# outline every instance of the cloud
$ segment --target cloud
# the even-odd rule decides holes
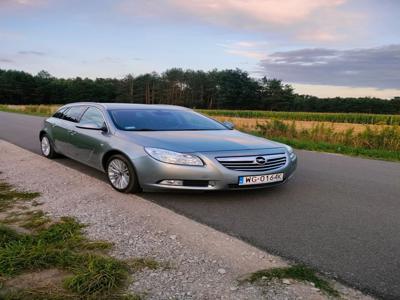
[[[18,54],[23,55],[28,55],[43,56],[47,54],[45,53],[40,51],[36,51],[31,50],[27,51],[18,51]]]
[[[25,36],[21,33],[13,31],[3,30],[0,29],[0,39],[9,40],[19,40],[23,38]]]
[[[48,0],[0,0],[0,8],[3,9],[14,9],[29,8],[41,6],[47,3]]]
[[[285,25],[292,24],[303,21],[316,11],[322,8],[326,8],[335,7],[344,3],[347,0],[312,0],[314,1],[305,0],[222,0],[218,1],[212,0],[171,0],[171,4],[186,12],[209,21],[222,23],[227,25],[250,26],[262,27],[268,24],[274,24]],[[247,24],[242,22],[247,20]]]
[[[297,93],[302,94],[313,95],[319,97],[326,98],[339,96],[340,97],[376,97],[386,99],[391,99],[400,96],[400,89],[379,89],[368,87],[357,87],[335,86],[324,85],[306,84],[292,84],[294,88]]]
[[[265,48],[268,44],[264,42],[254,41],[238,41],[234,42],[218,44],[218,46],[222,47],[226,53],[233,55],[259,60],[266,58],[266,52]]]
[[[173,17],[186,16],[191,19],[196,18],[202,21],[231,27],[264,29],[272,25],[287,26],[311,20],[313,14],[320,13],[324,10],[334,9],[346,3],[349,0],[246,0],[158,0],[138,2],[127,0],[123,0],[119,5],[120,11],[133,14],[137,16],[160,16],[160,15]]]
[[[0,62],[3,63],[13,63],[14,61],[10,59],[4,58],[0,58]]]
[[[235,49],[228,49],[227,48],[226,53],[244,57],[255,59],[261,59],[265,58],[265,54],[257,51],[250,51]]]
[[[270,77],[279,78],[287,82],[310,84],[332,85],[356,87],[372,87],[381,89],[390,88],[400,88],[400,44],[372,48],[340,50],[320,48],[310,49],[304,49],[282,52],[275,52],[259,63],[262,69],[262,74]]]
[[[320,30],[312,30],[310,31],[305,31],[301,32],[296,36],[299,40],[315,42],[334,42],[342,40],[343,40],[347,37],[343,34],[340,34],[336,32],[332,31]]]
[[[159,21],[211,24],[211,25],[248,31],[256,31],[264,33],[283,34],[298,40],[317,43],[330,43],[343,40],[348,36],[355,37],[360,26],[365,30],[362,26],[365,22],[363,13],[349,9],[344,5],[355,0],[162,0],[142,1],[120,0],[117,6],[120,13],[136,17],[153,18]]]

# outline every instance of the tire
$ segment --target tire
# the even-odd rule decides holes
[[[48,135],[47,134],[43,134],[45,135],[42,135],[40,140],[41,146],[41,152],[44,157],[51,159],[55,158],[58,156],[54,149],[53,143],[51,141]]]
[[[108,160],[106,166],[106,172],[108,180],[111,186],[116,190],[123,193],[137,193],[141,191],[136,172],[134,167],[130,161],[123,155],[117,154],[111,156]]]

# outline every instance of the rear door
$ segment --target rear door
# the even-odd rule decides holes
[[[57,133],[55,137],[56,148],[63,154],[71,158],[75,159],[75,155],[73,146],[71,142],[73,141],[74,135],[76,135],[75,127],[87,106],[79,105],[81,106],[73,106],[64,112],[62,121],[60,119],[60,123],[57,129]]]
[[[64,114],[70,109],[68,106],[67,108],[63,108],[55,113],[52,118],[50,124],[51,135],[54,143],[55,144],[55,148],[58,153],[64,154],[64,142],[66,133],[64,121]]]
[[[102,169],[101,160],[102,155],[108,144],[110,137],[109,133],[105,130],[94,130],[76,127],[75,130],[76,134],[71,138],[72,147],[74,148],[74,158],[79,161],[99,169]],[[80,120],[79,124],[75,125],[95,124],[99,127],[107,128],[104,117],[100,109],[90,106],[84,113]]]

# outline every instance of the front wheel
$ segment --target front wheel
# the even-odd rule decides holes
[[[40,143],[41,141],[41,151],[43,156],[50,159],[57,157],[57,154],[54,149],[53,145],[50,140],[46,133],[41,138]]]
[[[106,170],[108,179],[112,187],[118,191],[124,193],[135,193],[141,191],[138,181],[134,168],[132,164],[125,156],[117,154],[110,157],[107,162],[107,166]]]

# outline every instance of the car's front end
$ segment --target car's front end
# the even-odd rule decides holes
[[[217,151],[209,151],[182,153],[151,147],[144,148],[146,154],[135,159],[134,163],[138,172],[138,176],[141,187],[148,190],[167,189],[200,190],[204,191],[211,190],[221,190],[244,189],[270,187],[284,183],[292,177],[297,165],[297,158],[291,147],[281,147],[251,150]]]
[[[158,106],[154,108],[147,106],[140,108],[128,108],[114,105],[109,108],[110,123],[115,126],[114,145],[128,157],[134,167],[139,185],[145,190],[199,190],[203,191],[245,189],[268,187],[282,184],[290,179],[297,166],[297,158],[292,148],[286,145],[241,132],[186,108]]]

